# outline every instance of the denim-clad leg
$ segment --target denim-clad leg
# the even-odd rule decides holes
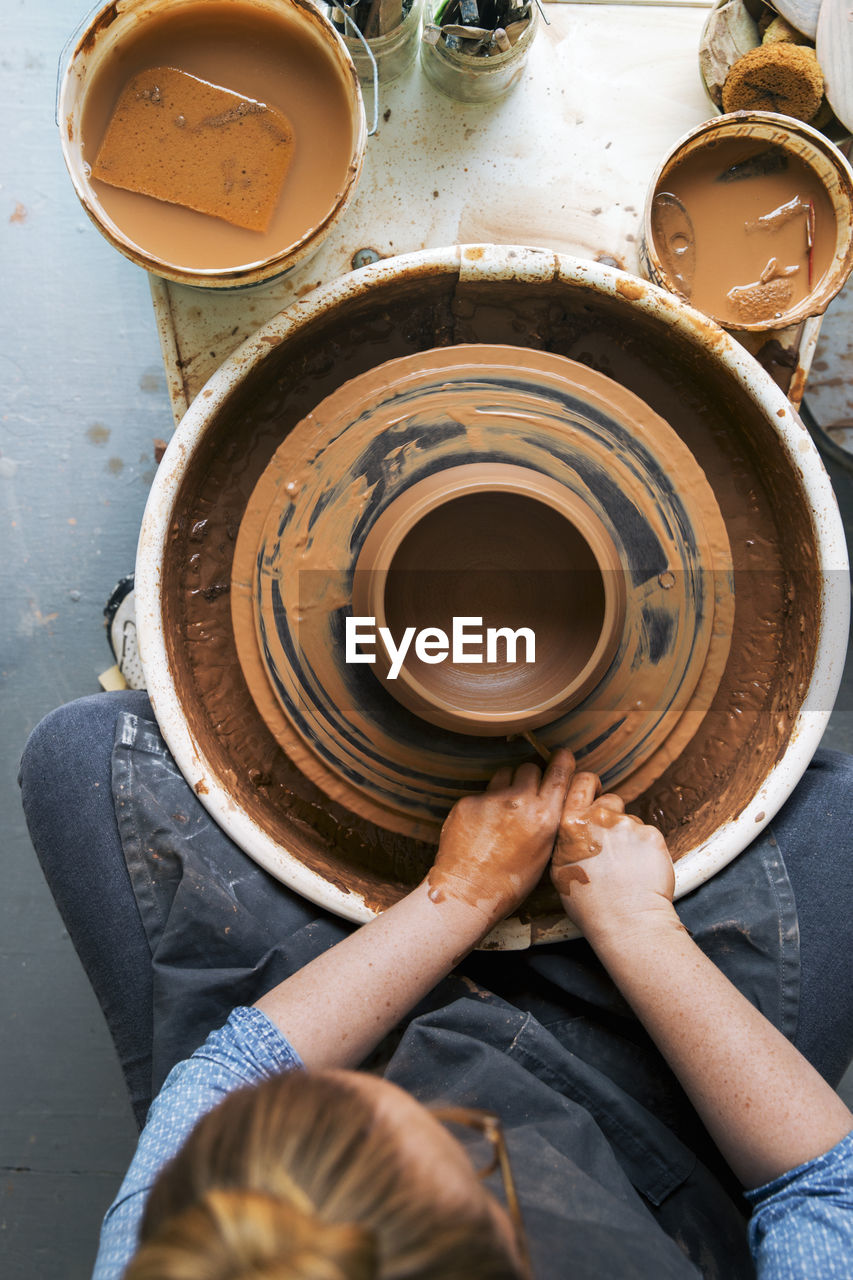
[[[19,777],[25,814],[33,843],[48,884],[106,1018],[119,1056],[138,1123],[144,1119],[151,1090],[152,956],[133,893],[120,842],[111,786],[111,757],[117,717],[123,710],[151,716],[150,704],[145,692],[128,691],[90,696],[52,711],[33,731],[23,755]]]
[[[791,797],[769,826],[781,851],[794,894],[800,933],[801,979],[799,1018],[794,1043],[835,1087],[853,1058],[853,933],[850,926],[853,913],[853,757],[834,751],[819,751]]]
[[[144,1117],[152,1083],[152,953],[128,873],[114,809],[111,763],[116,724],[123,711],[153,721],[148,697],[139,691],[88,697],[51,713],[34,731],[24,753],[20,774],[24,806],[34,846],[57,904],[110,1026],[138,1118]],[[848,827],[853,798],[853,759],[836,753],[819,752],[797,789],[771,825],[787,868],[799,918],[801,961],[801,999],[795,1043],[829,1080],[836,1084],[853,1054],[853,949],[849,945],[849,919],[853,895],[853,837]],[[277,938],[293,932],[295,946],[266,971],[266,981],[276,980],[342,936],[345,929],[285,890],[278,890],[275,901]],[[481,981],[513,1000],[500,978],[513,965],[512,956],[483,955]],[[524,985],[546,978],[525,965]],[[259,886],[255,919],[263,908],[263,886]],[[251,995],[252,973],[244,972],[247,991]],[[535,968],[546,963],[548,948]],[[692,896],[701,904],[702,888]]]
[[[129,691],[87,697],[51,712],[33,731],[23,755],[19,777],[29,832],[50,888],[110,1027],[139,1125],[169,1069],[199,1046],[210,1030],[221,1025],[235,1004],[249,1003],[343,937],[352,927],[304,900],[260,869],[213,823],[178,772],[159,735],[146,693]]]

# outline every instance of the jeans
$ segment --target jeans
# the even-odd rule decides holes
[[[152,1091],[153,954],[125,861],[113,795],[112,754],[117,721],[123,711],[154,720],[146,693],[129,691],[87,697],[51,712],[34,730],[24,751],[19,778],[30,834],[44,874],[109,1025],[139,1122],[143,1120]],[[777,842],[793,893],[799,929],[800,984],[794,1043],[832,1085],[837,1085],[853,1055],[853,956],[849,924],[853,894],[853,835],[849,819],[853,806],[853,759],[839,753],[819,751],[796,789],[763,836]],[[278,894],[277,931],[311,934],[315,951],[333,945],[350,927],[283,888]],[[483,955],[475,960],[478,980],[511,967],[517,981],[519,965],[528,965],[533,982],[560,948],[551,947],[544,957],[531,950],[528,959]],[[291,964],[295,967],[311,958],[310,950],[295,948]],[[562,943],[566,955],[586,944]],[[701,902],[702,887],[691,896]]]

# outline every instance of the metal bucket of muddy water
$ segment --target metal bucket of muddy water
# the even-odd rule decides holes
[[[757,332],[786,328],[823,313],[853,271],[853,170],[837,147],[813,127],[773,113],[743,111],[711,119],[684,135],[666,156],[651,180],[645,205],[640,260],[647,277],[693,305],[730,330]]]
[[[366,145],[366,121],[358,78],[348,52],[327,19],[307,0],[129,0],[106,5],[70,38],[59,68],[57,116],[64,159],[79,199],[96,226],[119,251],[145,269],[181,284],[230,289],[283,275],[311,256],[343,215],[354,194]],[[226,126],[245,126],[222,157],[228,202],[219,191],[204,208],[194,201],[208,178],[193,172],[186,197],[169,182],[202,157],[215,155],[211,131],[224,138]],[[151,156],[141,159],[136,144],[128,145],[139,100],[145,100]],[[247,166],[246,132],[256,130],[257,172]],[[270,137],[282,155],[276,176],[269,178]],[[107,165],[103,149],[117,120],[122,127]],[[161,163],[155,150],[175,143],[174,165]],[[180,81],[168,91],[157,82],[156,70]],[[201,92],[220,96],[211,106],[198,97]],[[262,182],[273,184],[259,198]],[[149,123],[156,104],[156,125]]]
[[[569,376],[579,364],[593,382],[605,382],[627,428],[607,446],[598,412],[582,420],[594,448],[571,499],[591,503],[617,554],[627,545],[644,577],[626,584],[624,614],[646,610],[634,681],[625,687],[617,747],[656,706],[642,691],[659,650],[686,643],[677,626],[662,626],[666,597],[686,599],[687,584],[647,549],[678,530],[654,506],[660,494],[680,512],[711,507],[725,555],[704,599],[716,608],[708,652],[717,655],[699,704],[679,707],[639,772],[624,764],[631,811],[662,827],[676,862],[676,893],[681,896],[719,871],[757,836],[798,783],[824,731],[841,678],[849,623],[849,583],[844,533],[831,487],[811,439],[780,390],[742,347],[704,316],[655,286],[602,265],[523,247],[462,246],[388,259],[321,288],[259,330],[213,376],[181,422],[156,475],[144,518],[136,565],[137,619],[142,660],[157,719],[179,767],[213,817],[251,857],[294,890],[352,921],[368,920],[421,880],[431,865],[441,817],[458,793],[484,786],[491,764],[532,758],[526,741],[462,736],[424,721],[388,697],[368,667],[357,678],[372,700],[344,745],[356,742],[378,780],[367,804],[359,799],[360,781],[328,767],[304,726],[325,695],[320,687],[288,703],[265,680],[252,595],[235,563],[254,522],[274,540],[288,531],[281,511],[331,513],[337,486],[362,533],[406,468],[422,461],[430,424],[385,406],[393,448],[355,447],[365,466],[340,470],[321,457],[288,456],[301,436],[313,447],[342,447],[348,433],[309,432],[316,413],[331,421],[351,388],[386,387],[385,367],[422,386],[432,366],[445,387],[444,352],[454,355],[468,405],[450,432],[444,403],[431,438],[451,452],[473,421],[472,451],[491,453],[474,400],[486,385],[488,406],[532,377],[546,445],[532,464],[561,485],[569,472],[549,443],[578,437]],[[517,947],[574,936],[549,886],[541,884],[518,914],[491,934],[488,946]],[[340,573],[313,574],[313,614],[340,620],[353,579],[342,560]],[[634,402],[661,446],[645,489],[629,459]],[[411,798],[426,761],[435,763],[432,813]],[[549,748],[585,705],[535,731]],[[508,411],[497,426],[509,461],[519,415]],[[287,589],[291,547],[263,589]],[[625,651],[617,637],[616,656],[601,681],[612,680]],[[346,698],[327,698],[335,715],[351,714]],[[634,515],[644,518],[644,550],[633,536]],[[490,350],[490,371],[477,365],[477,349]],[[442,466],[473,461],[467,456],[441,455]],[[330,527],[328,546],[349,547]],[[592,740],[578,758],[596,761]],[[327,486],[312,507],[313,485]],[[624,471],[623,487],[604,484]]]

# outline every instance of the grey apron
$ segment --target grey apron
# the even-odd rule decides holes
[[[492,1109],[502,1117],[538,1279],[714,1277],[731,1280],[754,1275],[746,1244],[745,1207],[735,1183],[665,1063],[584,941],[511,953],[474,953],[415,1010],[382,1050],[381,1069],[423,1102],[449,1102]],[[248,1004],[346,935],[351,927],[290,892],[251,861],[213,822],[181,776],[154,723],[125,712],[119,719],[113,757],[113,791],[124,855],[152,955],[154,991],[152,1095],[173,1065],[188,1056],[239,1004]],[[795,1034],[799,1000],[799,938],[793,893],[773,836],[765,834],[719,875],[678,903],[679,916],[698,944],[758,1008],[790,1039]]]

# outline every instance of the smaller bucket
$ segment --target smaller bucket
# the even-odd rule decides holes
[[[525,29],[509,50],[489,55],[472,55],[449,48],[443,38],[434,44],[421,41],[421,64],[428,79],[435,87],[448,96],[457,100],[474,103],[494,101],[505,95],[522,77],[529,52],[538,28],[539,16],[536,2],[530,5],[530,17]]]
[[[376,74],[379,85],[386,85],[394,81],[407,70],[414,60],[417,53],[423,4],[423,0],[412,0],[409,10],[404,14],[402,22],[390,32],[366,41],[376,62]],[[362,87],[373,85],[373,69],[368,56],[360,40],[348,35],[343,40],[352,59]]]
[[[282,276],[304,262],[318,249],[350,204],[361,172],[367,134],[364,108],[358,78],[346,48],[324,15],[308,0],[241,0],[232,6],[219,0],[123,0],[122,4],[109,3],[87,19],[71,37],[60,59],[57,92],[57,116],[63,156],[76,192],[87,214],[110,243],[129,259],[153,273],[178,283],[211,288],[236,288]],[[128,231],[128,223],[105,207],[107,196],[100,193],[91,171],[95,132],[86,137],[87,106],[102,92],[103,77],[116,80],[134,53],[136,42],[148,39],[155,22],[179,20],[210,43],[210,26],[198,24],[207,10],[213,20],[230,20],[238,37],[252,38],[251,23],[260,21],[285,23],[292,34],[280,39],[302,41],[341,103],[341,120],[346,119],[349,134],[341,145],[340,170],[328,184],[329,191],[300,225],[295,219],[292,227],[276,241],[274,223],[263,242],[246,241],[225,261],[186,261],[194,255],[158,251]],[[216,55],[225,69],[220,79],[188,66],[186,71],[230,88],[227,79],[231,45],[222,39]],[[153,197],[132,194],[130,198],[145,201]],[[253,96],[248,88],[238,86],[237,91]],[[200,247],[195,257],[200,258],[207,251]],[[305,146],[303,154],[312,155],[312,147]],[[286,196],[289,173],[283,189]]]
[[[764,112],[737,112],[710,119],[681,138],[663,160],[650,182],[644,209],[643,230],[639,253],[642,270],[646,277],[697,308],[728,329],[742,332],[779,330],[799,323],[810,317],[822,314],[842,287],[853,269],[853,170],[837,147],[815,128],[785,116]],[[660,243],[655,243],[655,197],[666,192],[668,183],[677,167],[689,158],[710,156],[718,145],[735,140],[761,143],[783,152],[811,172],[827,198],[834,220],[834,240],[828,262],[800,301],[766,318],[751,320],[715,314],[697,295],[693,297],[683,278],[678,277],[674,253],[662,252]],[[768,256],[772,256],[773,242],[771,236],[764,240]]]

